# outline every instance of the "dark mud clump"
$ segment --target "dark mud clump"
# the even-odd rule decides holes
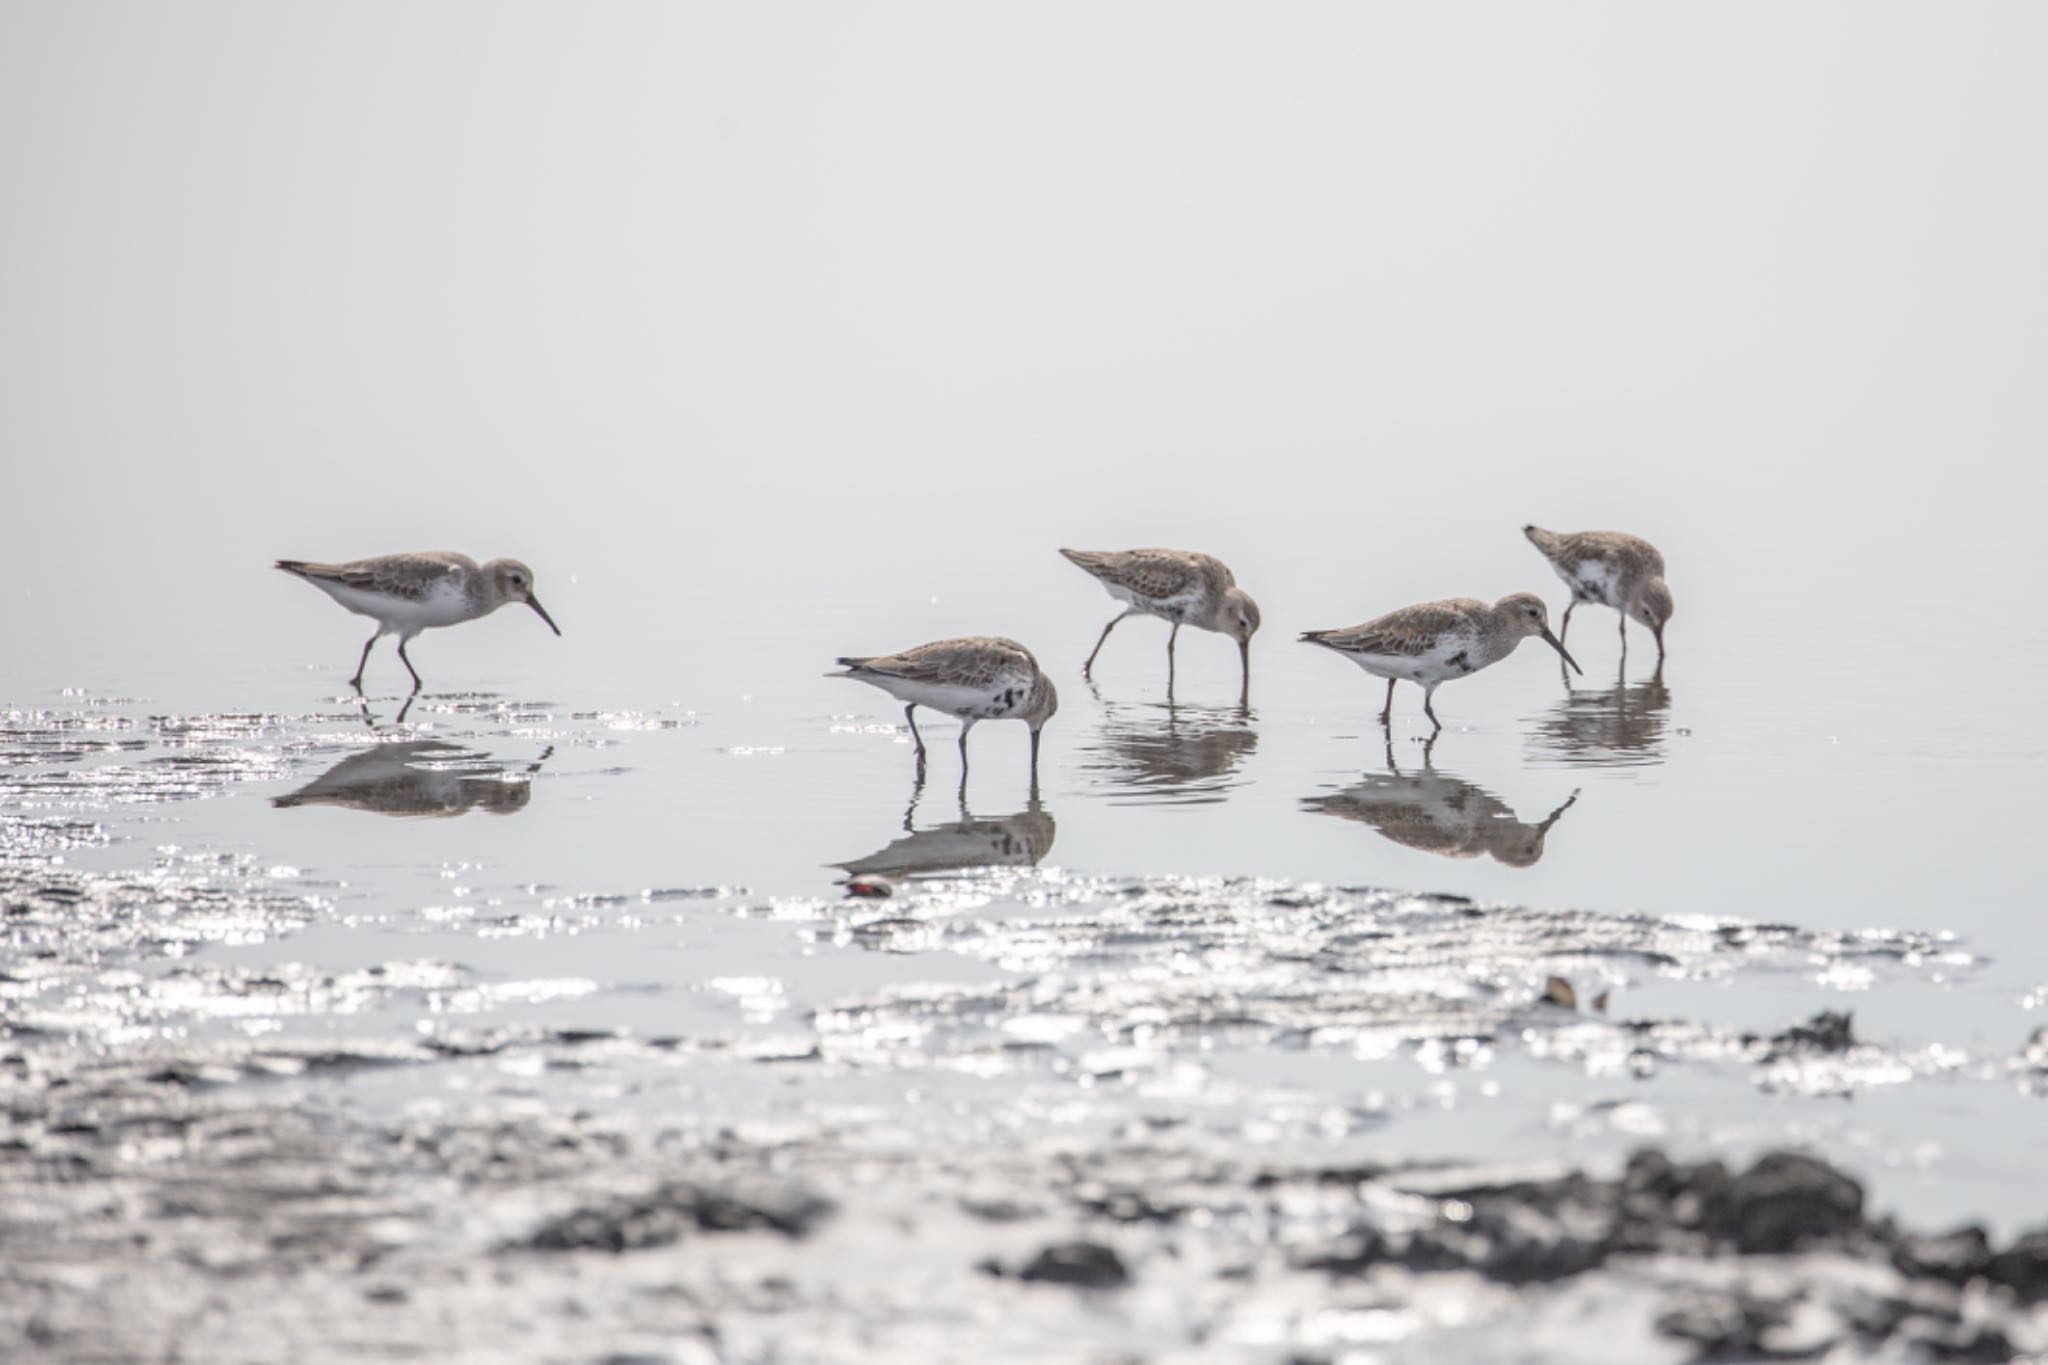
[[[1044,1247],[1021,1271],[1018,1277],[1025,1281],[1070,1285],[1088,1288],[1119,1288],[1130,1282],[1130,1275],[1122,1259],[1113,1248],[1091,1242],[1065,1242]]]
[[[691,1230],[714,1233],[764,1229],[795,1237],[807,1234],[831,1212],[830,1202],[803,1192],[780,1191],[751,1196],[688,1182],[662,1184],[644,1196],[611,1199],[595,1207],[578,1209],[550,1220],[514,1246],[537,1251],[603,1251],[617,1253],[671,1245]]]
[[[1420,1275],[1465,1270],[1511,1286],[1549,1283],[1601,1270],[1652,1265],[1669,1278],[1678,1266],[1758,1263],[1757,1283],[1715,1284],[1707,1273],[1674,1289],[1655,1320],[1658,1332],[1694,1345],[1701,1360],[1813,1358],[1839,1349],[1901,1349],[1936,1360],[2007,1360],[2016,1349],[2009,1325],[2040,1333],[2027,1308],[2048,1295],[2048,1231],[2029,1233],[1998,1252],[1978,1227],[1930,1237],[1866,1218],[1861,1184],[1825,1161],[1792,1150],[1767,1153],[1745,1170],[1732,1172],[1720,1162],[1680,1163],[1655,1149],[1639,1151],[1615,1180],[1574,1172],[1552,1179],[1473,1184],[1428,1184],[1434,1215],[1406,1228],[1364,1218],[1326,1250],[1297,1256],[1296,1265],[1336,1276],[1362,1276],[1384,1268]],[[1878,1274],[1842,1275],[1844,1262]]]

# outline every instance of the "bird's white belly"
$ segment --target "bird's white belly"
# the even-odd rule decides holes
[[[1607,560],[1587,560],[1578,564],[1570,574],[1561,575],[1572,588],[1576,599],[1620,607],[1619,591],[1620,573],[1618,566]]]
[[[866,679],[902,701],[964,718],[995,719],[1010,715],[1024,703],[1029,683],[1020,682],[992,688],[930,683],[880,675],[866,675]]]
[[[1185,593],[1164,599],[1145,596],[1126,586],[1110,583],[1104,584],[1113,598],[1140,612],[1176,622],[1184,622],[1197,602],[1197,594]]]
[[[1395,655],[1349,654],[1355,663],[1370,674],[1383,678],[1411,681],[1427,685],[1468,675],[1484,667],[1493,660],[1483,655],[1475,638],[1461,638],[1436,645],[1421,655]]]
[[[375,618],[392,631],[409,634],[425,629],[448,626],[470,619],[473,614],[468,596],[453,584],[438,585],[418,598],[405,598],[329,582],[318,582],[319,586],[341,605],[353,612]]]

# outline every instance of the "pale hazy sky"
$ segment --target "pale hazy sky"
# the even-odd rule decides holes
[[[1851,554],[1935,553],[1960,589],[2039,571],[2048,331],[2048,10],[2029,4],[1395,5],[1371,4],[40,4],[0,3],[0,450],[9,509],[0,598],[17,680],[89,642],[64,622],[87,614],[144,638],[190,639],[228,616],[282,629],[295,651],[335,630],[280,617],[268,559],[445,546],[533,560],[566,627],[616,607],[637,575],[671,585],[753,569],[770,600],[857,546],[864,583],[907,592],[937,559],[1043,556],[1054,543],[1239,545],[1304,594],[1319,573],[1380,575],[1383,605],[1428,591],[1416,547],[1462,557],[1466,527],[1484,527],[1484,582],[1528,567],[1520,522],[1625,526],[1726,552],[1809,518]],[[180,585],[172,600],[123,589],[136,570]]]

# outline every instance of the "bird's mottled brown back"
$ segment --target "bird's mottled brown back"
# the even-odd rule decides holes
[[[477,565],[469,556],[452,552],[421,552],[386,555],[342,563],[279,561],[279,567],[309,580],[334,582],[354,589],[378,592],[402,599],[419,600],[452,576],[473,576]]]
[[[1039,668],[1030,652],[1017,642],[1001,637],[964,637],[925,644],[894,655],[839,660],[856,671],[882,673],[928,684],[985,687],[1006,675],[1036,676]]]
[[[1489,611],[1489,605],[1476,599],[1458,598],[1409,606],[1354,627],[1306,633],[1304,639],[1346,652],[1397,657],[1418,657],[1434,650],[1451,632],[1475,630],[1475,613]]]
[[[1538,546],[1558,567],[1568,570],[1588,560],[1606,560],[1619,565],[1625,578],[1632,580],[1665,576],[1665,568],[1661,553],[1646,540],[1625,533],[1602,531],[1552,534],[1549,546]]]
[[[1168,600],[1202,587],[1211,598],[1236,582],[1230,570],[1221,561],[1202,553],[1162,548],[1148,548],[1123,551],[1085,551],[1062,549],[1062,554],[1100,580],[1156,602]]]

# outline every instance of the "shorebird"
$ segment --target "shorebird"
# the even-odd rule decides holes
[[[894,655],[838,658],[845,671],[826,675],[852,678],[876,686],[906,704],[905,714],[914,740],[919,768],[923,767],[926,751],[914,718],[915,709],[922,705],[954,716],[963,722],[959,738],[963,785],[966,777],[968,733],[981,720],[1014,719],[1025,722],[1030,730],[1032,784],[1036,786],[1041,730],[1057,709],[1057,692],[1030,652],[1018,643],[1001,637],[967,637],[929,643]]]
[[[1248,695],[1250,639],[1260,626],[1260,611],[1251,597],[1236,585],[1231,569],[1212,556],[1194,552],[1157,548],[1116,551],[1086,551],[1062,548],[1060,553],[1099,580],[1113,597],[1128,605],[1105,626],[1082,671],[1085,678],[1091,674],[1093,662],[1116,624],[1133,615],[1157,616],[1172,623],[1167,646],[1170,692],[1173,683],[1175,646],[1179,629],[1184,624],[1229,635],[1238,642],[1243,666],[1243,695]]]
[[[406,644],[425,629],[448,626],[482,617],[511,602],[525,602],[560,636],[560,631],[533,593],[534,573],[520,561],[502,558],[480,565],[466,555],[440,551],[386,555],[338,564],[279,559],[275,567],[312,583],[350,611],[376,619],[380,626],[365,644],[351,685],[361,692],[363,672],[372,646],[384,634],[398,635],[398,653],[413,678],[415,693],[423,683],[406,653]]]
[[[1350,628],[1305,632],[1299,639],[1340,652],[1370,674],[1388,679],[1386,703],[1379,717],[1384,725],[1390,723],[1394,686],[1398,680],[1411,680],[1425,689],[1425,711],[1437,729],[1442,727],[1431,705],[1435,689],[1447,680],[1466,676],[1510,656],[1525,637],[1538,636],[1553,647],[1575,671],[1580,668],[1548,628],[1545,604],[1536,594],[1515,592],[1490,605],[1477,599],[1458,598],[1410,606]]]
[[[1572,590],[1573,598],[1560,623],[1559,638],[1567,633],[1572,612],[1579,603],[1592,602],[1606,604],[1621,613],[1620,630],[1624,656],[1627,644],[1626,623],[1631,616],[1655,635],[1661,661],[1665,653],[1663,631],[1674,610],[1662,556],[1656,548],[1641,538],[1618,532],[1558,533],[1527,524],[1522,531]]]

